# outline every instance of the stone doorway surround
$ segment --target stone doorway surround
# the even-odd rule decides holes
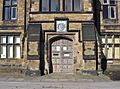
[[[47,32],[49,33],[45,33],[45,70],[46,68],[48,73],[53,73],[54,69],[53,68],[52,60],[53,62],[51,52],[51,47],[52,43],[56,41],[57,40],[63,39],[70,40],[72,41],[73,45],[73,50],[71,51],[73,51],[72,55],[73,55],[72,57],[73,61],[71,67],[72,65],[73,70],[74,68],[73,69],[74,61],[74,44],[75,36],[74,38],[75,34],[74,32],[72,33],[61,33],[51,32]],[[73,72],[73,71],[74,70],[70,71]],[[62,73],[62,70],[61,71]]]

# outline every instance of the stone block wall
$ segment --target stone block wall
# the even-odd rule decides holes
[[[120,12],[120,8],[119,10],[120,6],[120,4],[119,0],[116,0],[116,19],[109,19],[111,18],[107,19],[103,19],[103,13],[102,15],[103,8],[102,4],[103,6],[103,0],[100,0],[101,4],[101,13],[100,11],[101,15],[101,31],[102,37],[105,37],[103,38],[108,39],[107,35],[108,36],[109,36],[111,40],[112,38],[112,44],[111,42],[112,48],[113,49],[112,52],[113,52],[112,55],[114,55],[111,59],[110,61],[108,57],[108,65],[111,65],[118,64],[116,65],[120,64],[120,58],[115,58],[115,54],[116,56],[115,52],[117,52],[115,49],[116,45],[120,45],[115,43],[115,38],[116,36],[120,36],[119,34],[120,32],[120,14],[119,16]],[[108,45],[104,45],[103,44],[103,48],[106,48],[104,46],[105,46],[108,47],[106,50],[110,49],[109,48],[109,45],[107,46]],[[105,44],[107,44],[110,44],[108,43],[110,42],[106,43],[105,41]]]
[[[39,1],[41,0],[26,0],[27,2],[27,13],[26,11],[27,17],[27,25],[28,25],[30,21],[31,23],[35,24],[34,21],[38,21],[38,23],[41,24],[42,30],[53,31],[55,27],[55,18],[68,18],[70,22],[69,23],[69,30],[79,30],[80,32],[81,33],[74,32],[74,56],[76,60],[75,66],[75,70],[78,69],[87,69],[91,68],[93,69],[95,68],[95,61],[93,62],[92,60],[89,64],[88,62],[84,63],[83,58],[83,54],[82,56],[83,51],[82,36],[82,25],[80,25],[84,22],[93,21],[93,14],[92,9],[91,0],[83,0],[83,4],[82,2],[83,7],[81,12],[79,13],[49,13],[44,13],[44,14],[39,12]],[[20,38],[21,36],[21,44],[20,42],[21,50],[21,54],[23,57],[21,55],[21,59],[19,60],[10,60],[9,64],[16,64],[16,62],[21,65],[25,68],[38,70],[40,65],[40,61],[35,59],[36,60],[27,60],[27,50],[28,52],[27,43],[27,36],[23,45],[22,42],[24,35],[24,0],[18,0],[17,11],[17,20],[15,21],[4,21],[2,20],[3,6],[3,0],[0,0],[0,26],[14,26],[12,25],[19,26],[13,29],[12,28],[6,29],[4,29],[0,28],[0,33],[5,32],[3,33],[8,33],[12,34],[13,32],[20,33],[21,33]],[[30,51],[30,54],[36,54],[37,50],[38,52],[36,45],[38,44],[36,43],[32,43],[30,46],[32,51]],[[64,10],[63,9],[62,4],[60,7],[60,11]],[[7,64],[8,63],[7,58],[4,63],[5,64]],[[61,5],[63,2],[63,0],[60,0]],[[3,64],[3,61],[0,60],[0,63]],[[29,14],[29,11],[31,11],[31,14]],[[30,6],[30,1],[32,1],[31,4]],[[84,68],[85,65],[87,68]],[[33,12],[37,12],[36,14]],[[23,46],[24,44],[24,48],[23,50]],[[90,68],[89,66],[90,66],[93,66]],[[79,40],[80,38],[80,42]],[[47,60],[46,58],[45,60]],[[40,20],[40,23],[39,22]],[[87,66],[88,64],[88,67]]]
[[[0,31],[1,35],[4,34],[12,35],[13,33],[15,34],[20,33],[20,52],[21,58],[19,59],[0,59],[0,66],[5,66],[9,68],[9,66],[12,67],[17,67],[25,69],[30,68],[31,65],[32,67],[34,63],[36,64],[40,62],[35,63],[36,61],[31,62],[27,60],[27,40],[26,38],[24,43],[23,44],[24,30],[24,2],[25,0],[17,0],[17,19],[13,21],[14,20],[11,20],[7,21],[3,20],[3,0],[0,0]],[[28,25],[29,16],[30,4],[30,0],[26,0],[26,4],[27,3],[26,7],[26,11],[27,17],[26,16],[27,23]],[[39,67],[39,66],[38,64],[37,67],[38,68],[34,67],[32,68],[34,69],[38,69]]]
[[[33,23],[36,21],[38,23],[40,23],[43,31],[55,31],[55,19],[58,18],[69,19],[69,29],[67,30],[72,31],[76,30],[80,31],[80,33],[76,32],[72,32],[74,33],[74,58],[75,62],[74,67],[74,71],[76,71],[78,69],[82,70],[84,69],[88,70],[86,69],[93,69],[95,70],[96,65],[95,60],[91,61],[85,63],[83,59],[83,52],[82,35],[82,23],[85,22],[91,21],[92,23],[93,19],[93,14],[92,10],[93,8],[91,2],[91,0],[81,0],[83,1],[82,3],[82,7],[83,7],[81,12],[79,13],[61,13],[63,11],[63,7],[62,6],[63,0],[60,0],[60,5],[61,3],[60,9],[60,14],[59,12],[53,13],[43,13],[40,11],[39,13],[39,0],[32,0],[31,7],[31,12],[29,16],[30,16],[30,22]],[[45,66],[48,70],[48,59],[50,58],[47,58],[47,54],[48,50],[46,50],[46,47],[47,41],[46,37],[50,34],[52,35],[53,34],[60,35],[59,33],[51,32],[46,32],[45,35],[45,50],[44,59],[46,63],[45,62]],[[70,34],[68,31],[67,34],[64,35]],[[80,40],[82,42],[79,42],[79,38]],[[84,67],[85,66],[87,67]],[[93,67],[90,67],[91,66]]]

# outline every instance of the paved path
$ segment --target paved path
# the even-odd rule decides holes
[[[0,85],[0,89],[120,89],[120,82],[88,82],[86,83],[84,82],[85,83],[81,82],[83,83],[79,82],[4,82],[6,81],[2,82],[1,80]]]
[[[97,76],[86,75],[82,75],[76,74],[78,75],[64,74],[53,74],[42,76],[38,76],[34,77],[36,76],[31,77],[23,75],[15,74],[0,74],[0,89],[120,89],[120,81],[114,82],[107,77],[108,76],[103,75]]]
[[[68,81],[75,82],[110,82],[113,80],[108,79],[110,78],[104,75],[97,76],[95,75],[86,75],[72,74],[51,74],[43,76],[30,76],[32,77],[28,76],[27,76],[19,74],[0,74],[0,81],[3,81],[14,82],[12,81],[17,82],[57,82],[55,81],[60,82],[68,82],[66,81],[70,82]]]

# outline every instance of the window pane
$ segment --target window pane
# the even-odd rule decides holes
[[[103,36],[102,39],[102,43],[105,43],[105,36]]]
[[[13,36],[8,36],[8,43],[13,43]]]
[[[72,11],[72,0],[65,0],[65,11]]]
[[[12,0],[12,5],[17,5],[17,0]]]
[[[13,46],[9,45],[8,48],[7,53],[8,51],[8,58],[13,58]]]
[[[111,14],[110,12],[111,19],[112,18],[116,18],[116,14],[115,16],[116,12],[115,14],[116,10],[115,12],[115,7],[110,7]]]
[[[108,3],[108,0],[104,0],[103,4],[104,3]]]
[[[42,11],[49,11],[49,0],[42,0]]]
[[[1,46],[1,58],[6,58],[6,46]]]
[[[20,36],[15,36],[15,43],[19,43],[20,45]]]
[[[107,43],[113,43],[112,38],[112,36],[107,36]]]
[[[107,58],[113,58],[112,54],[113,56],[112,52],[113,54],[112,46],[107,45],[109,46],[107,47],[108,51],[107,56],[108,54]]]
[[[60,51],[60,46],[56,46],[56,51]]]
[[[103,5],[103,19],[108,19],[108,5]]]
[[[4,15],[5,15],[4,19],[7,20],[11,19],[10,18],[10,7],[5,7]]]
[[[5,0],[5,5],[8,6],[10,5],[10,0]]]
[[[102,43],[105,43],[105,38],[102,38]]]
[[[63,51],[67,51],[67,47],[63,47]]]
[[[115,1],[117,0],[110,0],[110,4],[113,5],[115,5]]]
[[[6,43],[6,36],[1,36],[1,43]]]
[[[81,4],[80,1],[82,0],[74,0],[74,11],[81,11]]]
[[[10,18],[15,19],[16,19],[17,15],[17,8],[16,7],[12,7],[12,12],[11,16],[13,17]]]
[[[120,58],[120,47],[119,46],[115,46],[115,58]]]
[[[59,5],[58,0],[51,0],[51,11],[59,11]]]
[[[120,43],[120,39],[119,36],[115,36],[114,40],[115,38],[115,43]]]
[[[14,57],[16,58],[20,58],[20,46],[15,45],[17,46],[15,46]]]
[[[105,48],[102,49],[104,50],[102,50],[104,54],[105,55],[106,55],[105,52]]]
[[[87,40],[85,41],[90,40],[88,41],[93,40],[97,40],[95,38],[95,34],[94,25],[90,24],[84,24],[82,27],[83,31],[82,29],[83,39],[84,41]]]

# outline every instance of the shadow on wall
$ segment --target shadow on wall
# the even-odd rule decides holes
[[[45,75],[44,70],[45,70],[45,66],[44,53],[44,42],[43,40],[40,44],[40,48],[41,46],[40,51],[40,64],[39,68],[40,66],[41,76],[44,75]]]
[[[40,34],[41,33],[40,37],[41,35],[40,40],[40,52],[39,50],[40,54],[40,63],[39,67],[41,68],[39,68],[41,72],[41,76],[45,75],[44,71],[45,73],[45,66],[44,53],[44,47],[45,49],[44,44],[45,39],[43,34],[45,33],[41,30]]]
[[[101,67],[103,75],[104,74],[107,68],[107,60],[104,54],[102,54],[101,63]]]

